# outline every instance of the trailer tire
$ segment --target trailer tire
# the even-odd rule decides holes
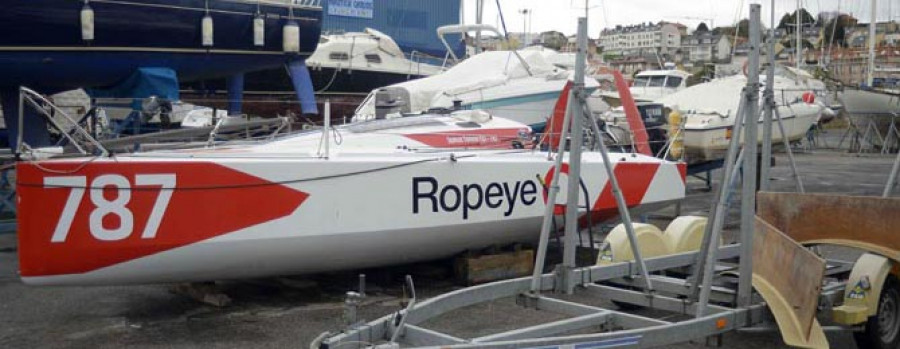
[[[854,338],[858,348],[886,349],[893,349],[900,348],[900,282],[895,275],[888,275],[879,298],[877,314],[869,318],[865,325],[864,331],[854,332]]]

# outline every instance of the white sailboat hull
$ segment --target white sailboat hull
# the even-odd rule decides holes
[[[143,153],[107,158],[83,158],[21,162],[17,169],[17,180],[20,270],[23,282],[35,285],[94,285],[201,281],[310,273],[389,265],[444,257],[470,249],[514,242],[533,242],[538,236],[546,203],[543,183],[550,183],[553,163],[544,152],[509,147],[525,125],[495,118],[475,122],[477,115],[468,120],[458,116],[401,118],[340,127],[325,134],[336,138],[324,139],[323,132],[312,132],[258,145]],[[612,154],[612,162],[630,208],[637,210],[659,207],[683,199],[685,192],[685,165],[640,155]],[[580,206],[591,206],[591,223],[611,218],[617,213],[600,153],[583,153],[582,175],[587,194]],[[565,203],[564,192],[556,203]],[[471,149],[490,146],[492,150]]]
[[[885,115],[895,113],[900,113],[900,96],[877,92],[854,89],[846,89],[840,93],[839,98],[845,110],[852,115],[871,115],[876,114]]]

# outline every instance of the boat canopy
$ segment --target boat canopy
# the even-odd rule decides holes
[[[735,114],[738,106],[740,93],[746,84],[746,78],[741,75],[734,76],[716,79],[706,83],[696,85],[660,98],[656,101],[670,107],[677,105],[681,111],[688,111],[724,115]],[[761,76],[761,81],[765,80]]]
[[[410,104],[411,110],[425,110],[430,106],[433,99],[439,94],[456,95],[468,92],[502,85],[511,80],[528,77],[530,68],[531,76],[544,76],[561,71],[545,59],[545,55],[537,51],[518,51],[527,65],[527,69],[512,51],[490,51],[473,56],[461,62],[444,73],[427,78],[402,83],[394,86],[401,86],[410,92]]]

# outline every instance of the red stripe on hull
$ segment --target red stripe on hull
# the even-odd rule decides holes
[[[78,164],[45,164],[41,167],[57,171],[77,171],[61,174],[44,171],[34,165],[22,163],[18,165],[19,232],[20,266],[22,276],[42,276],[84,273],[195,243],[289,215],[307,199],[309,194],[213,163],[91,163],[78,170]],[[146,183],[148,177],[169,176],[175,188],[165,206],[161,186]],[[79,186],[44,187],[50,177],[53,182],[61,177],[83,182],[88,188],[78,195]],[[157,219],[158,229],[147,228],[155,210],[162,209]],[[67,225],[64,215],[67,206],[74,207]],[[102,185],[104,189],[90,189]]]

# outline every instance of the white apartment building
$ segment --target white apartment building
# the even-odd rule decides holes
[[[707,32],[695,33],[684,38],[683,43],[682,50],[690,62],[720,62],[728,59],[731,52],[731,43],[724,35],[717,35]]]
[[[681,35],[678,25],[673,23],[661,22],[657,24],[647,23],[628,26],[620,26],[604,29],[601,33],[600,42],[605,54],[628,56],[635,56],[647,54],[673,54],[681,47]]]

